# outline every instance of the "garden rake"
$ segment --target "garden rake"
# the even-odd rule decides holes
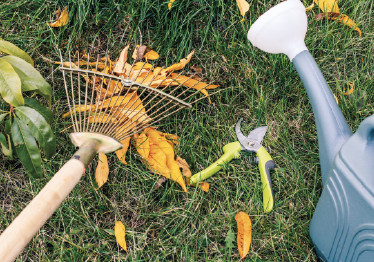
[[[69,53],[68,62],[64,62],[60,51],[61,65],[59,69],[62,71],[67,100],[67,107],[69,111],[65,116],[70,116],[72,132],[70,138],[72,142],[79,150],[75,152],[73,156],[54,176],[0,236],[0,262],[13,261],[77,184],[95,155],[100,152],[107,154],[116,151],[122,147],[121,141],[141,131],[147,127],[157,125],[163,119],[183,108],[191,108],[193,104],[205,97],[196,98],[196,94],[208,86],[192,75],[187,77],[160,68],[156,68],[148,63],[135,61],[131,65],[126,62],[118,75],[106,74],[105,69],[114,65],[109,59],[97,57],[93,63],[90,56],[86,54],[87,60],[81,61],[78,54],[78,64],[73,63]],[[105,68],[102,72],[98,70]]]

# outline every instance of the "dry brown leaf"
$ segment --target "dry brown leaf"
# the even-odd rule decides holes
[[[129,144],[131,138],[129,137],[121,141],[121,143],[123,146],[122,148],[116,151],[115,152],[118,158],[123,164],[127,164],[126,160],[125,162],[125,157],[128,150]]]
[[[193,55],[194,55],[194,51],[193,51],[185,58],[180,60],[180,62],[172,65],[167,68],[166,67],[166,72],[169,72],[183,69],[190,61]]]
[[[168,4],[168,9],[171,10],[172,6],[175,1],[176,0],[170,0]]]
[[[204,192],[208,193],[209,191],[210,184],[206,182],[201,182],[203,183],[199,184],[199,186]]]
[[[122,247],[127,253],[127,247],[125,237],[125,227],[121,221],[117,221],[115,224],[114,231],[114,235],[115,233],[116,240],[120,247]]]
[[[198,66],[193,65],[193,66],[190,68],[196,72],[196,73],[201,75],[202,73],[202,68]]]
[[[56,12],[56,14],[59,14],[57,20],[55,22],[51,23],[47,23],[49,26],[54,27],[60,27],[66,25],[69,19],[68,11],[68,7],[65,7],[61,13],[61,11],[60,7]]]
[[[107,182],[109,173],[109,169],[107,157],[105,154],[100,152],[99,155],[98,165],[97,165],[95,173],[95,179],[98,185],[98,189],[99,188]]]
[[[240,13],[242,16],[243,17],[241,21],[242,22],[244,21],[246,12],[248,12],[249,8],[249,5],[247,1],[243,0],[236,0],[236,2],[240,11]]]
[[[252,224],[250,219],[248,215],[245,213],[241,211],[235,217],[237,224],[238,233],[237,236],[237,241],[239,252],[241,259],[243,259],[247,254],[249,250],[251,244],[252,234]]]
[[[188,177],[186,178],[190,178],[192,176],[192,172],[191,172],[188,164],[185,159],[181,158],[182,157],[177,156],[176,161],[179,167],[182,168],[182,172],[183,176]]]
[[[117,61],[114,66],[113,71],[113,73],[122,74],[126,73],[126,64],[128,53],[129,45],[127,45],[121,52],[119,57]]]
[[[132,58],[137,61],[142,60],[144,56],[148,49],[149,51],[150,49],[149,47],[144,45],[140,46],[141,45],[136,45],[136,49],[135,47],[134,51],[132,55]]]

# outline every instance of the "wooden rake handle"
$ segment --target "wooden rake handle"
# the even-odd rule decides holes
[[[0,236],[0,261],[3,262],[14,261],[18,255],[53,213],[72,190],[81,178],[85,170],[84,164],[80,161],[75,159],[71,159],[62,167],[44,187],[39,193],[26,207],[6,229]]]

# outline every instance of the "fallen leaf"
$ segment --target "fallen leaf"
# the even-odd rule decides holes
[[[201,182],[203,183],[199,184],[199,186],[204,192],[208,193],[209,191],[210,184],[206,182]]]
[[[320,8],[323,12],[327,12],[340,13],[338,5],[338,0],[314,0],[314,1]]]
[[[156,130],[155,128],[148,127],[139,135],[134,135],[135,144],[137,145],[137,149],[139,154],[143,156],[143,161],[148,164],[148,168],[154,172],[167,178],[177,182],[182,188],[187,193],[187,188],[178,164],[175,159],[175,155],[173,146],[169,143],[167,139],[163,133]],[[138,145],[143,142],[146,146]],[[149,153],[147,157],[148,151],[144,152],[149,147]]]
[[[61,13],[61,9],[59,9],[55,12],[59,14],[59,15],[56,21],[52,23],[47,23],[49,26],[54,27],[60,27],[66,25],[69,19],[68,11],[68,7],[65,7]]]
[[[98,165],[97,165],[95,173],[95,178],[99,188],[106,183],[108,179],[109,169],[107,157],[105,154],[100,152],[99,155]]]
[[[141,156],[145,159],[148,159],[150,151],[150,143],[149,139],[145,133],[144,132],[140,134],[136,134],[133,136],[135,143],[136,148],[140,156]]]
[[[350,89],[344,93],[344,95],[348,95],[352,94],[354,90],[353,83],[349,83]]]
[[[142,45],[143,46],[137,45],[132,55],[132,58],[137,61],[143,59],[144,56],[147,51],[147,49],[150,50],[150,48],[148,46]]]
[[[182,168],[182,174],[186,177],[190,178],[192,176],[192,172],[191,172],[188,164],[185,159],[181,158],[182,157],[177,156],[176,161],[179,167]]]
[[[252,226],[251,221],[248,215],[245,213],[241,211],[235,217],[237,224],[238,233],[237,236],[237,243],[241,259],[244,259],[248,252],[250,247],[252,235]]]
[[[120,247],[122,247],[127,253],[127,247],[125,237],[125,227],[121,221],[117,221],[115,224],[114,230],[114,234],[116,238],[116,240]]]
[[[202,68],[198,66],[193,65],[191,68],[193,70],[198,74],[202,74]]]
[[[122,148],[116,151],[115,152],[118,158],[123,164],[127,164],[126,160],[125,162],[125,157],[128,149],[130,140],[132,138],[128,137],[121,141],[121,143],[123,146]]]
[[[343,14],[341,14],[339,8],[337,4],[338,0],[314,0],[314,1],[320,8],[324,13],[327,13],[327,18],[330,20],[339,20],[337,21],[348,26],[358,32],[360,36],[362,36],[362,32],[361,31],[353,21],[353,20],[348,17],[347,15]],[[320,20],[326,17],[322,14],[318,14],[315,19]]]
[[[122,74],[126,73],[126,64],[128,53],[129,45],[127,45],[121,52],[119,57],[117,61],[114,66],[113,71],[113,73]]]
[[[176,0],[170,0],[168,4],[168,9],[171,10],[172,6],[175,1]]]
[[[185,58],[180,60],[180,62],[172,65],[167,68],[166,69],[167,72],[169,72],[183,69],[186,65],[186,64],[190,62],[191,59],[194,54],[194,51],[193,51]]]
[[[150,60],[155,60],[159,58],[159,54],[153,50],[149,50],[151,51],[145,53],[144,58]]]
[[[350,19],[347,15],[343,14],[340,15],[342,16],[340,16],[338,21],[343,24],[350,27],[351,28],[358,32],[361,37],[362,35],[362,34],[361,30],[357,26],[352,19]],[[331,19],[333,20],[337,19],[335,18],[336,19]]]
[[[240,13],[242,16],[243,17],[241,21],[242,23],[245,19],[244,17],[246,13],[246,11],[247,13],[249,9],[249,5],[247,1],[243,0],[236,0],[236,2],[238,6]]]

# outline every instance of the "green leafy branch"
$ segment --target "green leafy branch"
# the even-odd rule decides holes
[[[39,148],[43,150],[46,158],[50,158],[55,153],[56,147],[55,137],[49,124],[53,121],[53,113],[48,109],[42,106],[40,102],[36,99],[23,96],[23,92],[31,91],[44,97],[49,103],[51,102],[52,90],[50,86],[33,66],[33,61],[28,54],[8,41],[0,40],[0,94],[4,101],[10,106],[8,111],[0,110],[0,124],[4,122],[3,132],[0,132],[0,142],[2,152],[12,160],[14,150],[27,172],[34,177],[40,177],[42,173],[41,162],[41,156]]]

